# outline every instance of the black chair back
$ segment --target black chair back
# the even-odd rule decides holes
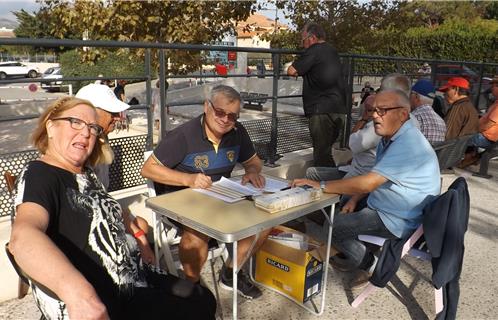
[[[434,145],[433,146],[434,149],[438,158],[439,165],[441,170],[447,169],[455,166],[459,164],[464,157],[467,146],[468,140],[474,135],[468,135],[459,137]]]

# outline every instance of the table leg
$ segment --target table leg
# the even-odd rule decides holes
[[[232,305],[233,311],[233,320],[237,319],[237,294],[238,296],[237,287],[237,278],[238,272],[237,267],[238,269],[237,262],[237,249],[238,242],[236,241],[234,242],[233,243],[233,256],[232,260],[233,280],[233,287],[232,285],[233,291],[233,307]]]
[[[259,232],[254,235],[254,239],[251,244],[251,245],[248,250],[241,263],[239,267],[238,265],[237,273],[252,255],[251,254],[254,248],[254,247],[258,240],[260,235],[260,233]]]
[[[156,212],[153,212],[152,215],[153,234],[154,238],[154,252],[156,259],[155,264],[158,269],[159,269],[160,265],[159,264],[159,240],[160,242],[159,234],[160,230],[159,228],[158,221],[157,216]]]
[[[334,215],[335,205],[334,203],[331,207],[329,215],[328,213],[327,215],[324,209],[322,209],[329,223],[328,232],[327,242],[326,257],[325,261],[323,263],[324,267],[323,284],[322,289],[321,304],[319,313],[316,315],[322,315],[324,311],[326,294],[327,283],[328,275],[328,266],[330,255],[330,250],[332,234],[332,224]]]

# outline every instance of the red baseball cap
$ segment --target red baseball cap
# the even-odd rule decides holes
[[[465,78],[461,77],[453,77],[448,80],[446,84],[439,88],[438,91],[444,92],[448,90],[451,87],[457,87],[461,88],[466,89],[468,90],[470,87],[469,83]]]

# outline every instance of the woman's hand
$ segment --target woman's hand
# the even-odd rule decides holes
[[[101,301],[94,289],[89,284],[90,288],[87,288],[88,292],[84,291],[79,288],[74,287],[73,290],[75,294],[68,299],[64,301],[66,305],[68,313],[70,319],[77,319],[106,320],[110,319],[105,306]]]
[[[155,256],[153,251],[148,243],[144,244],[139,240],[137,238],[138,245],[141,255],[142,261],[147,264],[155,264]],[[144,236],[143,236],[144,238],[146,237]]]

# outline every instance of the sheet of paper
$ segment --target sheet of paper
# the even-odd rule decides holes
[[[223,195],[219,193],[214,192],[207,189],[193,189],[193,190],[210,196],[221,200],[228,203],[235,203],[245,198],[233,198]]]
[[[211,187],[206,189],[192,189],[195,191],[203,193],[219,199],[224,201],[230,203],[236,202],[242,200],[246,196],[253,196],[260,195],[262,191],[255,189],[251,189],[247,187],[242,185],[238,182],[232,181],[226,178],[222,177],[219,181],[213,183]]]
[[[243,187],[245,187],[254,191],[259,192],[268,192],[273,193],[281,190],[288,187],[289,186],[288,182],[273,178],[265,175],[265,182],[266,180],[265,186],[263,189],[259,189],[255,187],[250,183],[248,183]],[[234,178],[233,182],[237,182],[240,185],[242,177],[236,177],[238,178]]]
[[[235,179],[233,180],[222,177],[220,180],[213,184],[219,184],[223,186],[239,192],[246,196],[249,195],[253,196],[262,194],[262,190],[255,188],[250,184],[243,185],[240,183],[241,179]]]
[[[265,176],[266,183],[264,189],[258,189],[249,183],[245,185],[241,185],[241,177],[234,178],[233,180],[223,177],[209,188],[205,189],[192,189],[195,191],[206,194],[226,202],[229,203],[233,203],[242,200],[246,196],[256,196],[260,195],[264,192],[276,192],[288,187],[288,183],[284,181],[267,176]]]

